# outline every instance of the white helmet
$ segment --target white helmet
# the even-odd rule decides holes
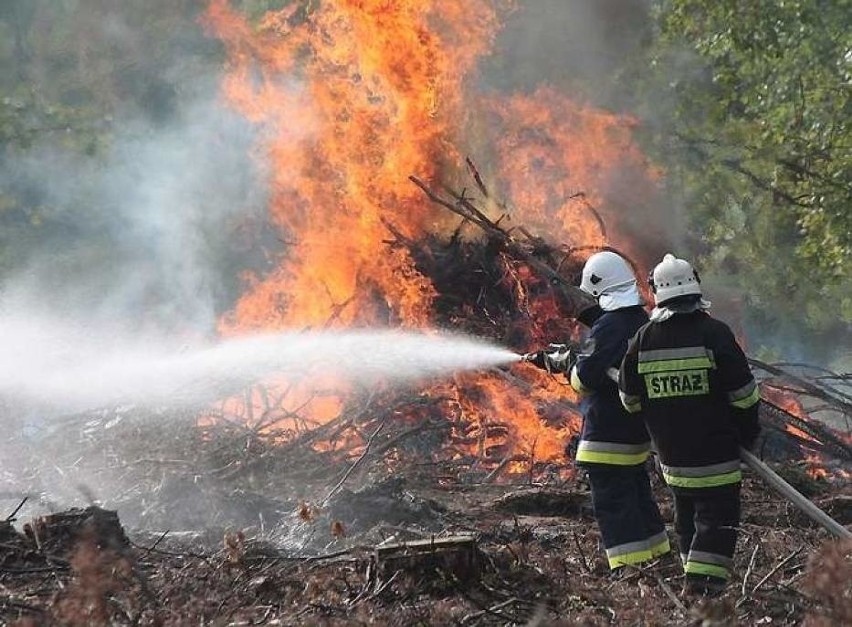
[[[679,296],[692,295],[702,296],[702,290],[700,286],[700,277],[690,263],[669,253],[665,255],[663,259],[654,269],[649,282],[655,297],[656,306],[659,306],[672,299]]]
[[[623,257],[611,251],[603,251],[594,254],[586,262],[583,269],[580,289],[597,298],[614,288],[630,285],[635,279],[632,269]]]

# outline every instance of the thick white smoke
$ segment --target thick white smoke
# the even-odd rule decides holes
[[[36,200],[47,214],[42,236],[15,261],[17,271],[3,281],[0,303],[6,316],[50,315],[89,326],[119,328],[135,333],[140,327],[208,334],[226,303],[238,272],[252,262],[243,228],[264,222],[266,185],[260,165],[250,157],[257,130],[218,103],[214,89],[181,107],[179,116],[164,125],[140,119],[113,120],[117,133],[104,156],[88,159],[55,145],[45,146],[16,160],[0,176],[0,185],[21,190]]]

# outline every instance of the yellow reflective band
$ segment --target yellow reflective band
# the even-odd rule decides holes
[[[653,559],[652,551],[648,549],[644,549],[642,550],[623,554],[611,557],[608,557],[608,562],[611,569],[626,565],[638,564]]]
[[[726,580],[729,578],[729,572],[727,568],[717,565],[691,561],[687,561],[684,569],[687,574],[700,575],[706,575],[715,577]]]
[[[746,409],[752,406],[760,400],[760,395],[759,390],[756,386],[751,394],[741,399],[735,401],[731,401],[731,404],[737,408]]]
[[[671,549],[669,540],[666,539],[661,542],[650,547],[650,551],[653,557],[658,557],[665,554],[669,553]]]
[[[632,454],[628,453],[604,452],[578,449],[576,456],[576,461],[581,462],[596,463],[616,465],[638,465],[644,463],[650,455],[648,451]]]
[[[731,472],[717,475],[713,475],[702,477],[689,477],[677,476],[664,473],[664,478],[667,484],[671,486],[689,488],[707,488],[736,483],[742,481],[742,474],[740,470],[736,470]]]
[[[682,359],[662,360],[647,362],[639,362],[637,369],[639,374],[658,372],[666,372],[676,370],[703,369],[709,369],[713,368],[713,363],[707,356]]]
[[[571,370],[570,383],[572,387],[578,394],[584,395],[588,395],[593,391],[584,385],[578,376],[576,366]]]

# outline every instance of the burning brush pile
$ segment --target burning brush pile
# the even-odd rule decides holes
[[[836,542],[751,476],[746,482],[736,581],[722,600],[686,606],[677,595],[681,567],[666,563],[610,580],[598,543],[586,485],[565,451],[581,425],[575,398],[565,381],[522,364],[403,388],[379,385],[365,389],[339,381],[264,381],[201,411],[120,407],[67,416],[38,436],[5,440],[4,495],[11,503],[1,542],[2,614],[8,622],[188,624],[547,624],[672,623],[839,624],[852,621],[850,544]],[[477,62],[489,52],[508,6],[484,0],[293,2],[251,24],[224,0],[211,0],[203,21],[229,54],[222,96],[266,132],[256,155],[270,165],[270,219],[286,249],[273,252],[277,267],[263,276],[246,275],[246,291],[219,325],[223,338],[275,330],[397,327],[416,330],[449,329],[493,340],[520,353],[579,336],[584,297],[574,287],[583,262],[593,251],[617,247],[642,275],[665,239],[643,226],[657,202],[659,177],[632,139],[633,120],[591,109],[545,86],[531,94],[476,93]],[[849,525],[852,394],[848,374],[752,361],[763,391],[760,455],[843,525]],[[658,480],[655,491],[671,524],[669,497]],[[18,530],[17,505],[37,516]]]

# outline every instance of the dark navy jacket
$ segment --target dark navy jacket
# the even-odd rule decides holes
[[[571,373],[571,383],[581,396],[580,406],[584,419],[582,434],[576,457],[578,463],[585,464],[627,466],[642,464],[647,458],[650,451],[650,438],[643,422],[627,412],[620,401],[617,383],[608,375],[608,370],[613,368],[617,371],[627,349],[628,343],[638,329],[648,322],[648,317],[644,309],[637,305],[603,313],[595,322],[574,368]]]

